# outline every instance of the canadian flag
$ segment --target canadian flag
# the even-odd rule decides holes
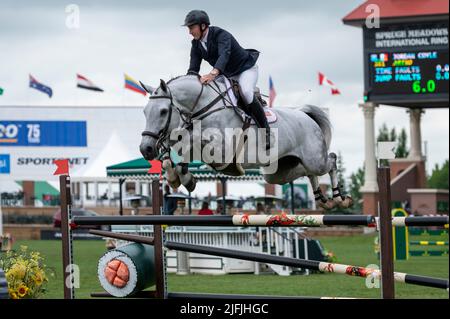
[[[318,74],[319,76],[319,85],[326,85],[330,87],[331,87],[331,94],[333,95],[337,95],[341,94],[340,92],[333,82],[326,77],[323,73],[319,72]]]

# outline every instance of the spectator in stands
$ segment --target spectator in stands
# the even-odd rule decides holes
[[[256,210],[256,214],[260,214],[262,215],[266,214],[265,208],[263,204],[259,202],[258,204],[257,202]]]
[[[169,197],[168,195],[171,195],[170,189],[169,185],[165,185],[165,188],[163,204],[163,211],[165,215],[173,215],[175,211],[177,208],[177,202],[176,198]]]
[[[209,203],[205,201],[202,203],[202,207],[201,209],[198,213],[198,215],[212,215],[214,214],[212,210],[210,209],[209,208]]]
[[[218,215],[222,215],[223,213],[223,207],[221,203],[220,202],[217,206],[216,214]]]

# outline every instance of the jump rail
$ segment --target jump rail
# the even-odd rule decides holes
[[[303,268],[325,272],[350,275],[351,276],[380,278],[381,274],[380,270],[349,265],[323,262],[286,257],[276,256],[258,253],[233,250],[221,248],[188,244],[170,241],[166,241],[164,244],[165,248],[181,251],[224,257],[233,258],[244,260],[274,264],[299,268]],[[410,284],[445,289],[449,289],[449,284],[448,280],[444,279],[414,275],[405,273],[394,272],[394,281]],[[92,234],[147,244],[152,244],[152,239],[146,236],[119,234],[113,232],[94,230],[89,230]]]
[[[375,226],[375,219],[373,216],[361,215],[288,215],[284,214],[264,215],[253,215],[239,214],[231,216],[177,216],[154,215],[140,216],[77,216],[73,217],[71,225],[74,227],[85,225],[150,225],[205,226],[262,226],[293,227],[306,226],[311,227],[327,225],[346,225]]]
[[[385,299],[394,298],[394,281],[449,290],[448,279],[444,279],[400,273],[393,270],[392,239],[392,226],[443,226],[449,223],[448,217],[392,217],[391,212],[390,181],[389,168],[378,168],[378,183],[380,187],[380,206],[379,211],[380,219],[365,215],[289,215],[285,214],[275,215],[198,216],[161,216],[162,204],[162,194],[160,180],[152,180],[152,193],[153,215],[147,216],[127,216],[71,217],[70,188],[70,176],[60,176],[61,201],[63,226],[62,230],[64,282],[68,283],[72,274],[70,266],[72,259],[72,229],[97,225],[154,225],[154,238],[114,233],[90,230],[93,234],[149,244],[155,246],[155,275],[156,279],[155,292],[143,291],[138,295],[161,299],[172,298],[184,298],[207,297],[208,294],[172,293],[167,292],[167,284],[165,258],[163,252],[164,247],[177,250],[226,257],[277,264],[362,277],[372,276],[381,278],[383,290],[381,296]],[[200,226],[257,226],[288,227],[306,226],[310,227],[340,225],[355,225],[370,227],[376,227],[380,233],[381,243],[380,247],[381,263],[381,270],[347,265],[307,260],[230,250],[221,248],[193,245],[175,242],[164,242],[162,229],[161,225]],[[74,298],[73,289],[67,289],[65,284],[64,298],[69,299]],[[234,298],[227,295],[215,295],[219,298]],[[95,293],[91,296],[106,296],[105,293]],[[239,294],[234,296],[239,299]]]
[[[155,215],[137,216],[73,216],[71,223],[72,229],[79,226],[100,225],[154,225],[187,226],[258,226],[281,227],[299,227],[303,226],[310,227],[331,226],[342,225],[375,227],[378,219],[372,216],[366,215],[288,215],[284,214],[262,215],[254,215],[239,214],[231,216],[176,216]],[[449,221],[447,216],[443,217],[392,217],[392,226],[445,226]]]

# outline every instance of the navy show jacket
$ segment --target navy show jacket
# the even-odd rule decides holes
[[[207,37],[207,50],[205,50],[200,40],[193,39],[190,56],[190,64],[188,72],[199,72],[202,59],[206,60],[210,65],[217,69],[223,74],[228,77],[237,75],[249,69],[254,66],[259,56],[259,51],[252,49],[246,49],[242,48],[232,34],[225,30],[214,26],[210,26]]]

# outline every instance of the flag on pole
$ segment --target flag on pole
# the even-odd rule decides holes
[[[269,107],[272,107],[273,103],[274,100],[276,96],[276,92],[274,88],[273,81],[271,76],[269,76]]]
[[[55,175],[68,175],[69,173],[69,160],[67,159],[56,159],[55,161],[54,159],[54,164],[57,166],[56,171],[52,174]]]
[[[337,95],[341,94],[340,92],[333,82],[326,77],[323,73],[320,72],[318,73],[319,77],[319,85],[326,85],[330,87],[331,89],[331,94],[333,95]]]
[[[148,174],[159,174],[160,181],[162,178],[162,162],[158,160],[150,160],[152,161],[148,161],[151,166],[148,172]]]
[[[133,91],[141,94],[145,96],[147,93],[139,84],[138,82],[126,74],[125,75],[125,88],[129,89]]]
[[[77,87],[80,88],[96,91],[103,92],[103,89],[102,89],[97,86],[92,82],[85,77],[79,74],[77,74]]]
[[[29,77],[29,87],[33,88],[46,94],[51,98],[52,96],[52,89],[49,87],[39,82],[30,74]]]

